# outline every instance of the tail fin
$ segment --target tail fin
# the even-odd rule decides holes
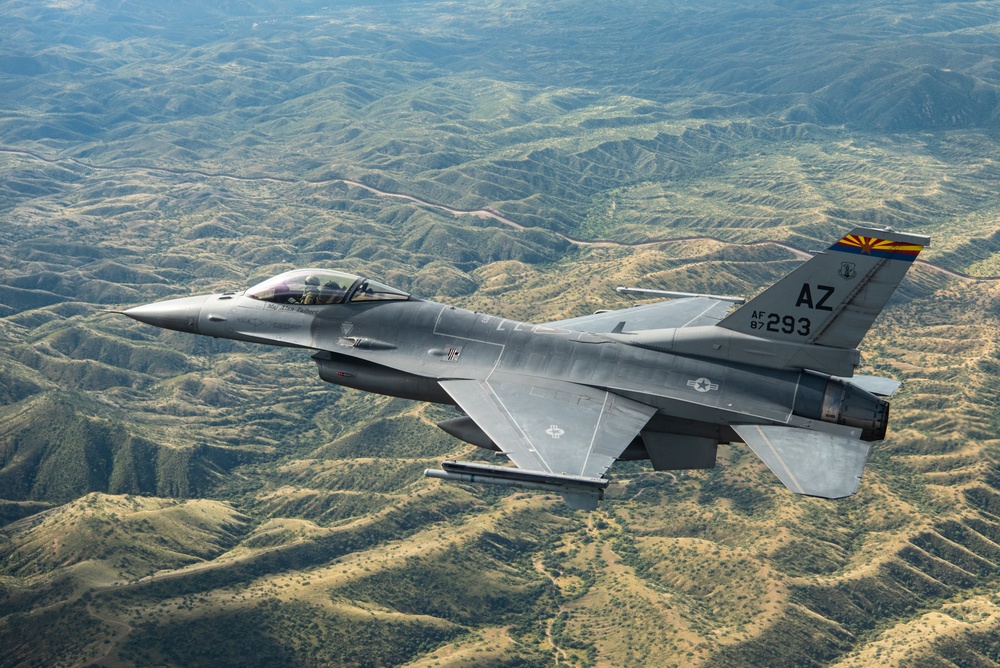
[[[923,247],[929,246],[929,237],[877,229],[855,228],[824,252],[819,253],[721,321],[718,326],[758,337],[781,341],[848,349],[857,347]]]

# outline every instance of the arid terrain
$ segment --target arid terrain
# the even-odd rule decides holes
[[[870,666],[991,666],[1000,664],[1000,132],[1000,12],[993,2],[764,3],[750,9],[723,2],[269,2],[13,1],[0,3],[0,650],[1,666]],[[364,274],[426,298],[538,323],[637,303],[613,290],[620,285],[750,296],[862,223],[929,235],[933,238],[862,346],[864,372],[900,378],[887,439],[876,446],[856,496],[836,501],[793,496],[742,443],[720,447],[720,465],[711,471],[655,472],[646,463],[617,463],[606,499],[595,513],[570,511],[559,497],[443,483],[421,475],[445,458],[496,460],[434,427],[454,409],[344,390],[321,382],[308,352],[246,345],[157,330],[101,310],[248,286],[292,267],[320,266]]]

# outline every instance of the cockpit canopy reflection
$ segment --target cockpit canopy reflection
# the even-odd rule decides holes
[[[299,269],[280,274],[248,289],[245,296],[262,301],[285,304],[324,305],[368,301],[408,300],[410,295],[389,286],[348,273],[323,269]]]

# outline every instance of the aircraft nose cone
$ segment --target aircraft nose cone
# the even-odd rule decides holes
[[[199,333],[199,318],[202,307],[208,298],[208,295],[199,296],[168,300],[144,305],[125,310],[123,314],[137,321],[163,328],[192,333]]]

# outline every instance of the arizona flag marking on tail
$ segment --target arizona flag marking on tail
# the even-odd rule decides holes
[[[914,261],[922,249],[922,245],[869,237],[853,234],[848,234],[829,248],[831,250],[870,256],[886,259],[909,261]]]

